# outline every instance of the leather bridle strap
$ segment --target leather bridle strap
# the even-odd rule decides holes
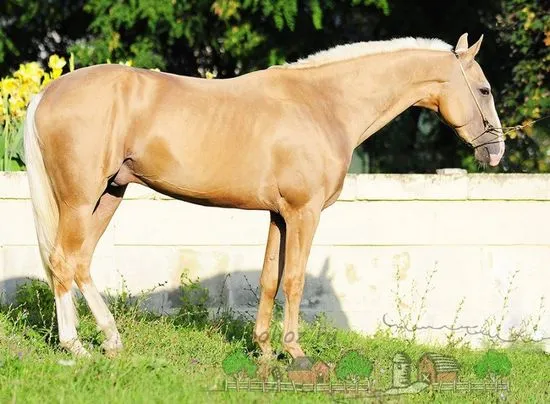
[[[484,131],[478,136],[471,141],[471,143],[475,141],[486,133],[500,130],[502,132],[503,129],[508,129],[507,133],[502,133],[496,136],[496,140],[502,141],[504,137],[507,134],[514,131],[519,130],[525,127],[530,126],[537,122],[550,118],[550,115],[546,116],[540,118],[523,125],[519,125],[514,127],[510,127],[504,128],[503,127],[497,128],[490,124],[488,120],[486,119],[484,114],[466,75],[464,68],[460,60],[459,55],[454,48],[452,52],[458,60],[459,66],[466,83],[471,94],[479,111],[483,121],[484,127]],[[471,145],[475,148],[494,142],[488,142],[475,146]]]
[[[489,123],[489,122],[486,118],[477,99],[466,75],[465,71],[461,62],[459,58],[459,54],[454,50],[453,49],[453,53],[457,59],[459,64],[459,66],[466,83],[471,94],[479,111],[482,118],[485,129],[485,133],[486,132],[495,128]]]

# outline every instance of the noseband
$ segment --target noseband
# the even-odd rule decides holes
[[[478,136],[471,140],[470,144],[474,149],[494,143],[497,143],[502,140],[501,136],[497,132],[496,137],[496,141],[491,141],[477,145],[472,144],[486,133],[491,133],[495,134],[497,130],[486,118],[478,101],[467,77],[465,71],[461,62],[459,58],[459,54],[455,50],[451,50],[457,59],[461,71],[470,92],[475,102],[477,108],[482,118],[483,123],[484,127],[484,131]]]

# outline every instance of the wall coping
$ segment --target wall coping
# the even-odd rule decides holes
[[[454,173],[450,174],[348,174],[345,179],[344,187],[338,201],[382,201],[386,200],[401,201],[417,200],[422,201],[500,200],[521,201],[550,201],[550,174],[469,174]],[[0,199],[8,200],[13,199],[29,199],[29,193],[26,172],[0,172]],[[125,196],[125,200],[169,200],[173,198],[158,193],[148,188],[135,184],[131,184]]]

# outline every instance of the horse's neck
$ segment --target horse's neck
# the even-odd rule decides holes
[[[331,89],[323,93],[331,98],[335,118],[345,126],[344,131],[350,138],[350,144],[356,147],[406,109],[413,105],[435,108],[433,96],[438,93],[441,84],[445,82],[449,74],[450,61],[453,57],[451,53],[425,50],[409,50],[368,56],[346,61],[342,61],[319,67],[317,73],[319,79]]]

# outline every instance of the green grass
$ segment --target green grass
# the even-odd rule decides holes
[[[125,351],[113,359],[104,358],[98,347],[102,340],[90,315],[80,306],[80,334],[85,344],[91,344],[92,358],[73,361],[70,356],[57,348],[51,296],[43,287],[34,285],[19,292],[17,308],[0,310],[0,402],[94,403],[241,402],[332,402],[336,399],[350,400],[352,396],[335,397],[323,394],[299,393],[256,393],[215,391],[223,387],[224,376],[221,363],[225,356],[236,349],[244,349],[255,355],[250,339],[252,326],[249,320],[239,320],[226,313],[221,319],[208,319],[187,308],[174,317],[148,315],[122,299],[110,302],[125,344]],[[366,337],[352,331],[334,329],[322,319],[311,323],[302,325],[302,344],[307,353],[334,364],[348,350],[357,350],[367,356],[374,364],[372,378],[380,389],[389,388],[391,381],[391,360],[396,352],[404,350],[413,360],[413,379],[416,361],[427,350],[453,355],[461,365],[460,380],[477,380],[473,368],[484,352],[464,348],[447,348],[423,346],[396,339],[382,333],[372,337]],[[513,364],[509,379],[511,390],[506,396],[490,393],[425,393],[382,400],[393,402],[507,402],[550,402],[550,358],[530,346],[518,346],[505,350]],[[289,365],[289,359],[281,354],[278,361],[280,366]],[[275,335],[280,329],[280,324],[275,320]],[[275,348],[280,351],[280,345],[276,342]]]

